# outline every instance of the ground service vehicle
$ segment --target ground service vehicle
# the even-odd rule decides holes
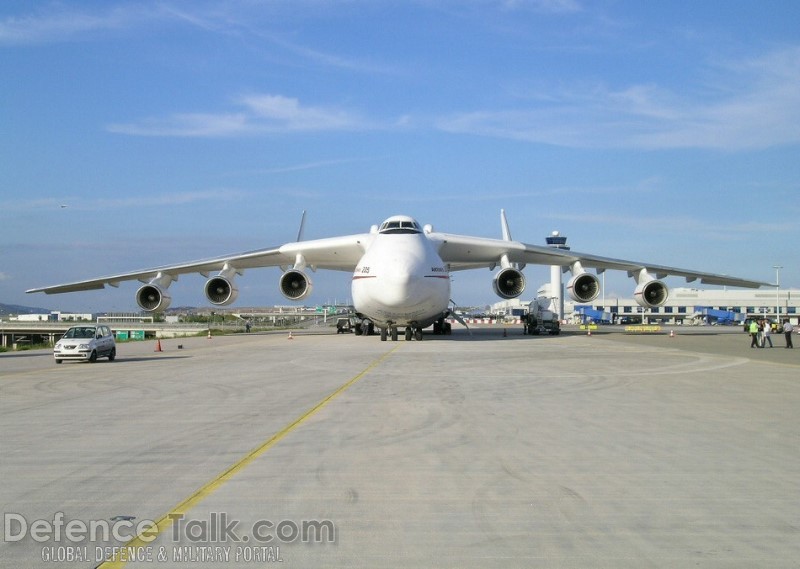
[[[349,333],[354,331],[355,325],[353,318],[342,317],[344,318],[338,318],[336,324],[337,334],[342,333]]]
[[[560,335],[560,322],[556,313],[544,309],[539,302],[534,301],[530,303],[528,311],[522,318],[524,334],[537,335],[541,334]]]

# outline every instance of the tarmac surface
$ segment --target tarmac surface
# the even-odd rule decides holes
[[[749,349],[749,337],[738,329],[676,329],[676,337],[624,335],[619,327],[538,337],[524,336],[517,327],[495,327],[410,342],[331,334],[287,333],[169,340],[155,353],[155,341],[119,344],[117,362],[54,364],[50,351],[0,354],[0,502],[4,516],[0,567],[228,567],[232,565],[302,567],[440,567],[777,568],[800,567],[800,350],[785,350],[783,335],[773,335],[774,349]],[[138,525],[151,530],[120,549]],[[103,525],[118,533],[103,537]]]

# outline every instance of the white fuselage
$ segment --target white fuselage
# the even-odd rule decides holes
[[[425,327],[444,316],[450,299],[450,277],[448,269],[425,234],[421,232],[382,232],[377,234],[354,271],[352,282],[352,296],[355,309],[381,327],[390,326],[406,326]]]

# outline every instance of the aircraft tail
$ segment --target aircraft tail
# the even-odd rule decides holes
[[[501,209],[501,219],[502,237],[504,241],[512,241],[512,239],[508,223],[504,209]]]
[[[502,237],[504,241],[513,241],[511,234],[509,226],[504,209],[501,209],[501,221]],[[517,270],[520,271],[525,268],[526,264],[522,263],[515,263],[511,266]]]
[[[299,242],[303,240],[304,231],[306,215],[306,210],[303,210],[301,217],[300,225],[296,241]]]

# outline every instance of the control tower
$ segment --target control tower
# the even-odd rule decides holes
[[[551,265],[551,284],[550,282],[551,296],[553,297],[552,306],[553,311],[556,312],[559,320],[564,320],[564,300],[562,278],[562,267],[558,265]],[[545,238],[548,246],[559,249],[566,250],[570,249],[566,244],[567,240],[567,236],[561,236],[559,231],[553,231],[551,235]]]

